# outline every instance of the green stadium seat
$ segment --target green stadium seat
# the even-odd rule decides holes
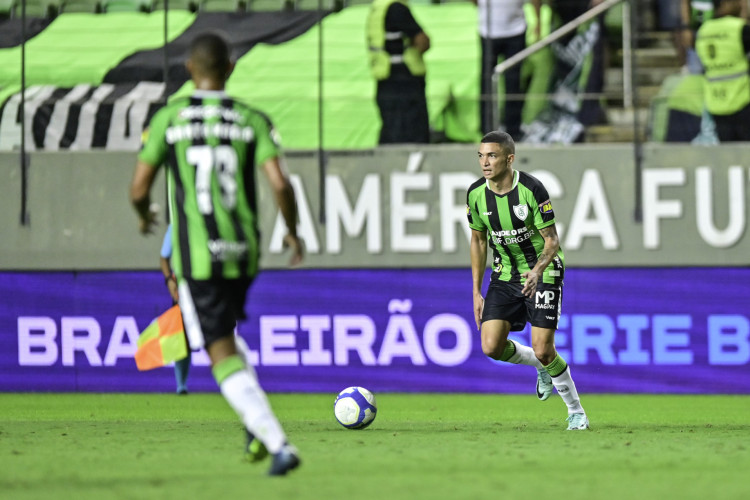
[[[367,5],[372,4],[372,0],[344,0],[344,7],[347,7],[357,5]]]
[[[25,13],[27,17],[45,18],[54,17],[57,13],[57,7],[55,3],[49,0],[18,0],[15,4],[12,17],[21,18],[23,5],[25,2]]]
[[[313,11],[318,10],[319,6],[323,10],[335,10],[336,4],[333,0],[321,0],[319,3],[319,0],[294,0],[294,9],[300,11],[302,10],[307,11]]]
[[[201,0],[198,6],[199,11],[214,12],[245,12],[245,3],[238,0]]]
[[[150,11],[150,6],[140,0],[103,0],[102,5],[102,12],[106,13],[125,12],[146,12]]]
[[[279,11],[284,10],[285,6],[288,2],[281,0],[249,0],[246,7],[247,11],[251,12],[272,11]]]
[[[167,0],[167,8],[170,10],[187,10],[191,12],[195,12],[199,9],[197,3],[192,0]],[[165,6],[165,0],[154,0],[152,7],[152,11],[164,10]]]
[[[102,9],[99,0],[62,0],[60,11],[62,13],[99,13]]]
[[[24,2],[26,5],[26,17],[50,17],[52,10],[48,0],[18,0],[13,7],[13,12],[11,17],[19,18],[21,17]]]
[[[6,19],[12,16],[15,0],[0,0],[0,19]]]

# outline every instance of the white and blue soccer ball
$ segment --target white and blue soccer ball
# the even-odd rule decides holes
[[[347,388],[340,392],[335,401],[334,406],[334,412],[336,420],[343,426],[350,429],[363,429],[370,425],[375,419],[377,411],[375,396],[368,390],[362,387],[354,386]]]

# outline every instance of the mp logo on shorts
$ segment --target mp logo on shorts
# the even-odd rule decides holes
[[[528,217],[529,211],[528,206],[525,204],[521,204],[519,205],[515,205],[513,206],[513,210],[517,218],[523,221]]]
[[[553,290],[545,290],[541,291],[536,291],[535,300],[535,309],[554,309],[556,306],[556,296],[557,292]]]

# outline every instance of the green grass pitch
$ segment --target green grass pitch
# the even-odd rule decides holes
[[[219,394],[192,394],[184,398],[169,394],[0,394],[0,499],[243,499],[528,499],[532,498],[628,500],[671,499],[750,499],[750,396],[583,395],[583,401],[593,426],[589,432],[566,432],[565,407],[558,397],[539,403],[532,392],[527,396],[475,395],[377,394],[378,417],[367,430],[346,430],[333,420],[333,395],[270,394],[271,403],[304,461],[301,467],[284,478],[267,478],[268,461],[254,465],[241,461],[243,435],[237,418]]]

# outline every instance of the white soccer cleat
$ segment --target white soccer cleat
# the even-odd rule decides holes
[[[575,413],[568,416],[566,420],[568,422],[568,426],[567,430],[585,430],[589,429],[589,421],[585,413]]]
[[[553,385],[551,377],[546,370],[542,369],[543,370],[538,370],[538,375],[536,387],[536,392],[537,396],[540,401],[544,401],[548,399],[552,393],[553,389]]]

